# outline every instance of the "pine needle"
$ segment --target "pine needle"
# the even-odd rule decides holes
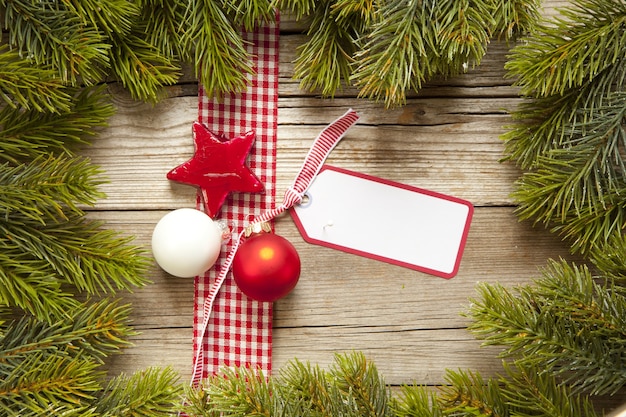
[[[626,331],[626,299],[608,287],[596,283],[588,269],[583,266],[570,265],[564,261],[552,261],[533,286],[522,286],[514,290],[507,289],[498,284],[481,284],[478,288],[480,299],[474,300],[469,312],[474,321],[468,328],[486,344],[504,346],[502,356],[513,358],[520,367],[542,369],[542,372],[552,372],[580,392],[589,392],[593,394],[613,394],[626,383]]]

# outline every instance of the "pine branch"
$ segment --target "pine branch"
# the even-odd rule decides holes
[[[164,55],[155,47],[147,42],[134,31],[122,37],[116,36],[112,37],[111,63],[112,69],[115,75],[129,92],[133,98],[153,103],[158,102],[164,93],[162,86],[175,84],[181,73],[180,66]]]
[[[245,48],[241,35],[235,30],[225,14],[214,0],[191,0],[188,4],[185,16],[185,26],[189,28],[186,34],[185,41],[194,52],[193,60],[197,76],[209,96],[221,96],[227,93],[238,92],[244,90],[247,84],[246,77],[253,73],[251,60]]]
[[[301,80],[300,84],[301,88],[311,91],[320,90],[323,96],[332,97],[343,84],[348,84],[352,72],[353,56],[357,52],[358,40],[367,22],[374,10],[365,8],[347,8],[341,1],[323,0],[317,6],[308,33],[311,38],[298,48],[298,55],[295,62],[294,77]]]
[[[419,386],[415,385],[411,386],[405,385],[401,387],[401,392],[398,398],[391,403],[393,411],[397,417],[442,417],[445,415],[443,409],[440,405],[438,399],[438,394],[434,391],[425,386]]]
[[[0,338],[0,371],[4,376],[20,371],[23,367],[22,362],[32,355],[39,354],[44,356],[53,355],[64,355],[75,357],[87,355],[91,359],[99,363],[103,363],[103,359],[113,353],[118,352],[121,348],[129,345],[127,338],[135,334],[129,325],[130,306],[108,299],[78,304],[74,309],[64,311],[62,315],[51,315],[50,322],[39,320],[31,316],[25,316],[16,320],[12,320],[5,328],[4,334]]]
[[[39,112],[60,112],[69,111],[71,104],[71,97],[65,89],[62,81],[53,70],[35,67],[27,60],[20,57],[17,52],[9,50],[7,45],[1,45],[0,50],[0,99],[12,109],[33,109]]]
[[[228,16],[234,27],[242,27],[247,31],[251,31],[257,26],[263,23],[272,22],[276,19],[274,7],[271,0],[241,0],[237,2],[222,0],[222,7],[224,11]]]
[[[506,40],[515,39],[521,35],[524,35],[536,32],[538,23],[541,19],[540,10],[541,4],[540,0],[529,1],[509,0],[492,0],[492,15],[495,22],[493,35],[500,37],[503,36]]]
[[[588,391],[594,394],[615,392],[626,383],[626,349],[626,299],[608,287],[597,284],[586,267],[569,266],[565,261],[553,261],[533,286],[523,286],[511,291],[498,284],[483,284],[478,288],[480,299],[474,300],[469,312],[474,321],[468,328],[487,345],[500,345],[504,347],[503,356],[514,358],[519,366],[526,368],[535,368],[556,374],[578,391]]]
[[[79,215],[84,214],[79,205],[94,205],[97,198],[103,197],[102,193],[98,192],[97,188],[103,181],[97,178],[101,173],[100,169],[92,165],[88,160],[79,158],[58,158],[50,157],[46,158],[35,158],[31,163],[18,165],[13,167],[7,164],[0,165],[0,207],[7,218],[12,218],[17,214],[24,216],[28,220],[42,225],[68,220],[68,214]]]
[[[41,112],[36,109],[26,111],[9,107],[0,110],[0,158],[12,164],[17,164],[31,161],[38,158],[48,158],[50,154],[59,155],[64,154],[72,156],[76,153],[77,146],[87,144],[88,138],[94,136],[99,128],[107,125],[108,120],[114,113],[114,108],[109,101],[104,86],[99,86],[77,90],[73,89],[67,89],[68,96],[72,98],[71,105],[66,109],[57,108],[57,113]]]
[[[572,7],[561,9],[562,17],[554,19],[550,24],[544,22],[525,42],[514,49],[506,68],[519,77],[515,84],[521,86],[523,94],[531,96],[547,96],[565,93],[568,89],[580,87],[590,82],[599,74],[616,65],[623,65],[626,58],[626,6],[622,1],[610,0],[577,0]]]
[[[172,416],[172,414],[181,403],[182,387],[179,383],[177,374],[170,368],[149,368],[127,376],[123,374],[111,380],[101,393],[95,405],[95,409],[99,416],[106,417],[115,417],[119,416],[132,417],[147,417]]]
[[[81,416],[87,417],[96,415],[93,410],[90,403],[95,399],[95,394],[102,388],[96,380],[104,375],[97,370],[98,364],[83,357],[73,357],[62,354],[51,353],[47,355],[37,353],[26,357],[19,367],[11,374],[0,380],[0,409],[3,415],[10,416],[28,416],[37,417],[46,415]]]
[[[4,13],[3,28],[9,31],[8,41],[11,46],[37,66],[50,67],[56,71],[58,77],[64,82],[74,86],[80,83],[92,84],[102,79],[108,66],[108,51],[110,47],[96,26],[86,25],[83,19],[66,8],[64,3],[48,0],[33,3],[28,1],[9,1],[3,0],[0,4]]]

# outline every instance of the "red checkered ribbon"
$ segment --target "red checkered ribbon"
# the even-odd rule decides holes
[[[221,218],[227,222],[234,235],[240,233],[246,223],[272,206],[275,199],[275,177],[278,83],[279,23],[270,23],[251,32],[243,32],[243,36],[249,53],[253,61],[255,73],[249,81],[247,90],[239,94],[228,95],[217,100],[208,98],[201,86],[199,93],[199,122],[203,123],[212,131],[231,138],[254,129],[256,140],[248,158],[248,165],[264,185],[264,194],[234,193],[225,202],[221,210]],[[217,284],[218,271],[222,270],[226,255],[231,249],[233,243],[227,243],[214,267],[203,276],[196,277],[194,307],[194,383],[215,373],[223,366],[253,366],[269,373],[271,369],[272,304],[250,300],[240,292],[231,276]],[[206,307],[205,300],[214,298],[221,286],[218,296],[210,308]],[[210,319],[211,326],[207,327]]]
[[[243,35],[249,42],[250,54],[255,57],[256,74],[246,92],[217,101],[211,100],[200,89],[199,121],[206,124],[209,129],[231,137],[249,130],[255,130],[257,135],[255,147],[250,154],[249,166],[264,184],[267,191],[263,194],[235,194],[222,208],[223,218],[231,225],[234,238],[226,247],[215,266],[203,276],[196,277],[194,312],[194,364],[192,384],[195,385],[224,366],[248,366],[270,374],[271,367],[272,304],[254,301],[248,298],[238,289],[229,270],[239,244],[243,241],[246,228],[257,223],[270,222],[276,216],[299,202],[321,168],[325,159],[346,132],[358,119],[358,115],[351,109],[322,131],[313,144],[292,186],[286,191],[283,203],[273,208],[275,193],[275,173],[278,73],[278,25],[271,25]]]

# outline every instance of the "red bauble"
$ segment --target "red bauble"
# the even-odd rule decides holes
[[[251,236],[240,245],[233,260],[232,267],[233,276],[240,290],[250,298],[260,301],[272,302],[287,295],[297,284],[301,268],[300,259],[294,246],[286,239],[272,233],[260,233]]]

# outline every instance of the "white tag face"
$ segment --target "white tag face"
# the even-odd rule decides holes
[[[467,201],[433,192],[326,165],[322,169],[306,192],[306,198],[291,211],[294,220],[304,239],[308,242],[337,249],[428,273],[445,278],[452,278],[458,271],[473,212],[473,206]]]

